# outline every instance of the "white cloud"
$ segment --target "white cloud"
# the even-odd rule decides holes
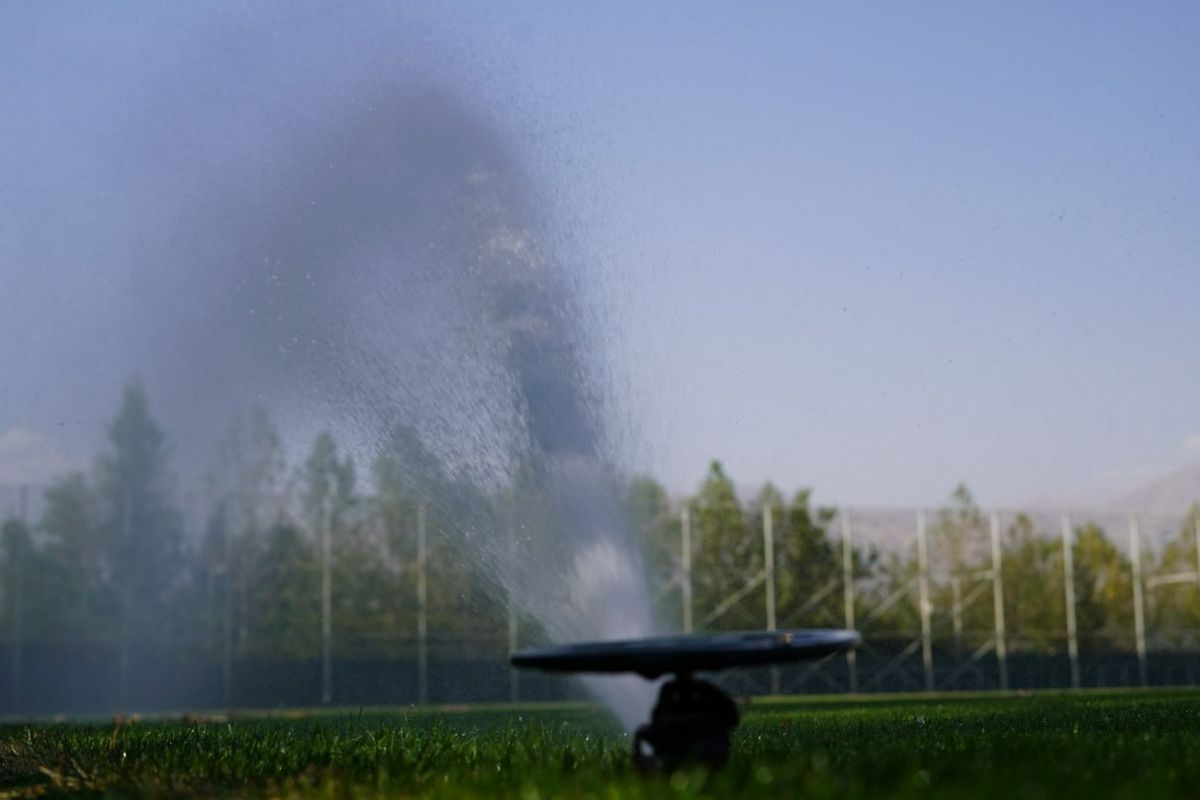
[[[1182,448],[1185,452],[1192,453],[1200,453],[1200,433],[1196,433],[1189,436],[1183,441]]]
[[[15,427],[0,432],[0,486],[16,487],[24,485],[43,486],[65,473],[83,466],[83,460],[64,451],[60,445],[48,436],[32,429],[21,427]]]

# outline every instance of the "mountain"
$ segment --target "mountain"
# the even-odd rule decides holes
[[[1018,506],[1032,510],[1082,510],[1100,512],[1160,512],[1174,514],[1184,513],[1195,503],[1200,502],[1200,463],[1193,463],[1156,477],[1137,483],[1080,491],[1043,495]]]
[[[1160,511],[1174,513],[1182,513],[1187,511],[1193,503],[1200,502],[1200,464],[1191,464],[1135,487],[1116,494],[1104,504],[1110,511]]]

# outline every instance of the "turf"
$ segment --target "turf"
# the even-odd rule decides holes
[[[715,774],[696,769],[646,778],[634,771],[628,758],[629,738],[596,711],[581,707],[484,709],[461,712],[379,712],[81,724],[13,725],[0,726],[0,797],[95,795],[130,797],[194,796],[449,797],[881,797],[931,797],[1194,796],[1200,786],[1200,691],[856,700],[787,700],[758,702],[746,708],[730,765]]]

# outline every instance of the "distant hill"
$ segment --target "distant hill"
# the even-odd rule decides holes
[[[1091,510],[1099,512],[1127,512],[1138,511],[1177,514],[1186,512],[1193,503],[1200,502],[1200,463],[1188,465],[1152,479],[1132,485],[1041,496],[1023,505],[1032,510],[1064,509],[1069,510]]]
[[[1178,513],[1186,512],[1193,503],[1200,502],[1200,464],[1192,464],[1138,486],[1116,494],[1104,504],[1108,510],[1119,511],[1139,510]]]

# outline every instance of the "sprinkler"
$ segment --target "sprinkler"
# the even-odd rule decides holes
[[[695,678],[696,672],[711,672],[734,667],[766,665],[818,658],[855,648],[861,640],[858,632],[847,630],[794,630],[781,631],[663,636],[631,640],[579,643],[522,650],[512,655],[511,662],[516,667],[568,673],[611,673],[632,672],[650,680],[673,675],[662,687],[649,722],[640,726],[634,734],[633,753],[635,763],[644,770],[672,770],[692,760],[716,767],[723,765],[730,753],[730,737],[740,718],[733,699],[717,685]]]

